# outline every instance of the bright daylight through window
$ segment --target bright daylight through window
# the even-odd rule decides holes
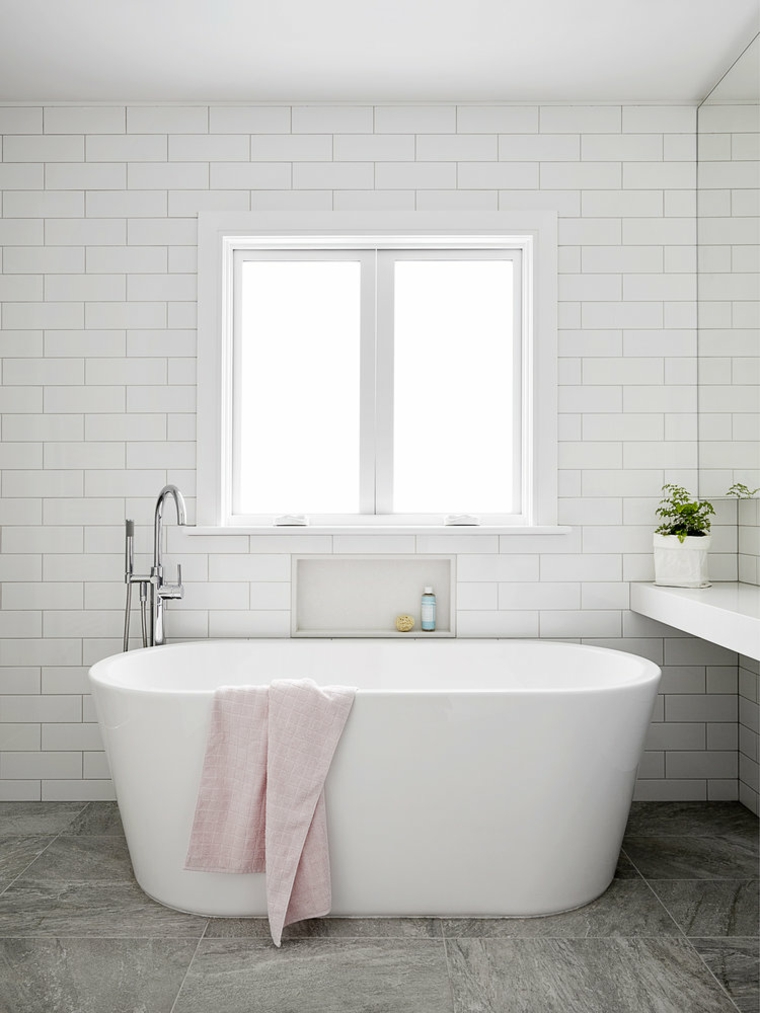
[[[235,363],[236,405],[235,474],[238,485],[234,512],[247,514],[322,513],[349,513],[358,511],[359,468],[360,364],[360,263],[321,261],[272,262],[248,261],[241,268],[240,334]]]

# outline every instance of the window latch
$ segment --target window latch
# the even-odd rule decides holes
[[[480,519],[478,516],[469,514],[447,514],[444,519],[444,524],[447,526],[480,526]]]
[[[309,519],[306,515],[300,514],[286,514],[274,518],[274,526],[309,526]]]

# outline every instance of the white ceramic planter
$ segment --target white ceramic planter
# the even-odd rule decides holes
[[[708,557],[711,541],[711,535],[701,537],[687,536],[682,543],[676,535],[653,534],[653,542],[655,577],[655,585],[691,588],[710,587],[708,572]]]

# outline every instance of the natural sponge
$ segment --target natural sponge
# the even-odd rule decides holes
[[[412,630],[414,626],[414,619],[412,616],[405,614],[397,616],[395,624],[396,628],[399,632],[408,632]]]

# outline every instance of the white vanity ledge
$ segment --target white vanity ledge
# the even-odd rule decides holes
[[[734,582],[719,582],[705,589],[691,589],[662,587],[646,583],[632,583],[630,587],[631,610],[729,649],[756,660],[760,660],[760,586]]]
[[[574,529],[570,526],[528,526],[446,525],[392,525],[359,524],[339,526],[300,525],[286,526],[185,526],[176,529],[188,535],[219,535],[223,536],[238,535],[307,535],[311,533],[325,535],[333,535],[412,534],[416,535],[449,533],[453,535],[561,535],[568,534]]]

